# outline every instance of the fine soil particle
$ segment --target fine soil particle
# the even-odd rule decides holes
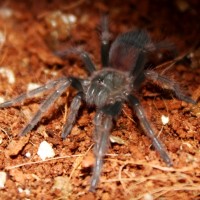
[[[140,93],[140,99],[153,129],[155,129],[173,161],[174,167],[168,168],[153,148],[150,141],[143,132],[134,113],[127,105],[123,105],[123,111],[116,121],[112,134],[112,141],[105,159],[100,181],[95,193],[88,192],[94,159],[92,149],[94,143],[92,135],[93,127],[92,123],[95,113],[95,108],[88,108],[84,103],[70,135],[63,141],[60,137],[63,125],[69,110],[69,106],[75,91],[71,88],[61,97],[43,117],[31,133],[26,137],[22,138],[18,137],[20,131],[38,109],[39,105],[48,93],[43,94],[27,100],[22,104],[0,110],[0,172],[6,172],[6,183],[1,183],[0,192],[0,199],[76,199],[87,200],[100,199],[104,200],[115,199],[143,199],[147,200],[158,199],[168,199],[172,200],[183,199],[200,199],[200,104],[193,105],[177,100],[171,92],[164,90],[147,81],[142,87]],[[146,29],[155,41],[165,40],[174,44],[176,52],[157,52],[150,57],[147,66],[167,75],[181,85],[186,93],[199,103],[200,99],[200,71],[199,34],[200,30],[199,21],[200,5],[198,0],[152,1],[141,1],[135,0],[123,1],[91,1],[87,0],[65,1],[48,0],[34,1],[2,1],[0,7],[0,102],[7,100],[27,91],[28,86],[36,84],[40,85],[64,75],[71,75],[83,78],[88,76],[79,57],[73,55],[63,61],[55,55],[56,51],[79,46],[89,53],[97,68],[100,68],[100,23],[103,13],[107,13],[109,17],[109,24],[112,41],[118,35],[129,30],[139,28]],[[55,157],[44,161],[37,155],[38,147],[43,140],[51,144],[55,152]],[[171,65],[173,59],[177,59],[176,64]],[[163,118],[167,119],[167,123],[161,122]]]

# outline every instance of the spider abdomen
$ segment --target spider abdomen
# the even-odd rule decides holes
[[[122,101],[126,98],[126,94],[130,93],[132,89],[132,78],[129,77],[128,74],[122,73],[119,71],[113,70],[109,68],[95,72],[90,81],[90,83],[87,88],[86,95],[86,102],[91,105],[95,105],[98,107],[100,107],[107,104],[113,103],[117,101]]]

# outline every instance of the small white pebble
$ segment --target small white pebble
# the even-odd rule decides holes
[[[34,83],[29,83],[27,86],[27,91],[30,91],[35,89],[41,86],[40,84]]]
[[[5,33],[2,31],[0,31],[0,45],[3,45],[5,43],[6,39]]]
[[[165,125],[169,123],[169,117],[164,115],[162,115],[161,118],[162,124]]]
[[[24,155],[28,158],[32,157],[31,156],[31,154],[32,153],[28,152]]]
[[[30,193],[31,193],[29,189],[25,189],[24,191],[26,195],[30,195]]]
[[[20,187],[18,187],[18,192],[21,193],[23,192],[23,189]]]
[[[30,193],[31,193],[29,189],[23,189],[20,187],[18,187],[18,191],[19,193],[23,193],[23,191],[26,195],[30,195]]]
[[[15,76],[12,70],[2,67],[0,67],[0,73],[2,76],[7,78],[9,83],[11,84],[15,83]]]
[[[0,9],[0,16],[4,18],[10,18],[13,14],[13,10],[9,8],[3,7],[1,8]]]
[[[145,195],[144,193],[144,200],[153,200],[154,199],[152,195],[150,193],[146,193]]]
[[[44,73],[47,74],[49,74],[53,76],[57,76],[58,72],[57,74],[57,71],[53,71],[46,69],[44,69]]]
[[[183,142],[181,146],[184,145],[185,145],[189,148],[192,149],[193,147],[190,143],[186,142]]]
[[[0,172],[0,189],[3,189],[4,188],[7,176],[5,172],[1,171]]]
[[[67,24],[70,23],[71,24],[76,23],[77,19],[76,16],[72,15],[73,14],[69,14],[67,15],[61,15],[62,20]]]
[[[126,143],[124,140],[117,136],[110,135],[110,137],[109,138],[111,143],[115,143],[123,145],[127,144]]]
[[[51,145],[45,141],[41,142],[39,147],[38,150],[37,155],[38,153],[38,155],[43,161],[47,158],[51,158],[55,156],[55,153]]]
[[[4,97],[0,96],[0,103],[4,103],[5,101]]]
[[[2,144],[3,140],[1,136],[0,137],[0,146]]]

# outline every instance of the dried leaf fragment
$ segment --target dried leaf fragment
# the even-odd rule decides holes
[[[126,143],[124,140],[117,136],[112,136],[111,134],[110,139],[111,143],[116,143],[121,145],[125,145]]]

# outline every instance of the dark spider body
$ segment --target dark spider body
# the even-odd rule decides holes
[[[196,103],[192,99],[184,94],[176,83],[163,75],[160,75],[154,71],[145,70],[144,67],[148,53],[167,46],[163,43],[153,43],[147,33],[142,30],[130,31],[118,36],[109,49],[109,35],[106,18],[104,19],[102,25],[102,38],[101,49],[102,69],[97,70],[86,52],[77,49],[73,49],[57,53],[61,56],[66,54],[73,53],[77,54],[81,57],[90,76],[86,79],[82,79],[74,77],[63,77],[57,80],[51,81],[45,85],[4,103],[0,104],[0,108],[8,107],[42,92],[55,88],[55,91],[47,97],[41,105],[38,111],[32,119],[22,131],[20,134],[22,136],[31,131],[41,118],[43,114],[54,102],[70,85],[75,88],[78,92],[71,102],[69,115],[62,132],[62,138],[65,139],[70,132],[75,122],[82,101],[84,101],[91,106],[95,106],[97,110],[94,120],[94,141],[95,139],[94,153],[96,158],[90,187],[90,191],[94,191],[99,180],[103,162],[103,158],[109,145],[109,136],[113,126],[113,122],[120,113],[122,108],[122,104],[127,102],[132,107],[136,114],[146,135],[151,139],[154,147],[168,166],[172,166],[172,162],[165,149],[148,122],[144,111],[135,93],[137,92],[145,79],[159,82],[166,86],[173,91],[179,99],[191,103]]]
[[[106,69],[95,72],[91,78],[88,83],[89,84],[84,87],[84,91],[86,98],[86,102],[91,105],[96,105],[97,107],[101,107],[107,104],[112,104],[116,101],[123,101],[127,98],[127,94],[128,94],[132,91],[133,87],[133,82],[131,77],[127,74],[120,71],[116,71],[115,69],[110,68],[106,68]]]

